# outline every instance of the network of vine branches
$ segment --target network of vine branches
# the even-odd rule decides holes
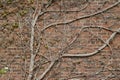
[[[119,74],[118,74],[113,71],[119,71],[120,68],[119,65],[113,66],[114,59],[115,55],[114,42],[115,42],[119,41],[120,33],[120,18],[119,14],[120,4],[120,0],[115,1],[103,0],[105,1],[99,0],[64,0],[37,0],[33,1],[31,0],[27,0],[34,3],[34,9],[32,6],[29,10],[29,11],[25,17],[23,18],[22,19],[20,15],[16,15],[18,16],[18,30],[16,42],[15,42],[17,47],[22,47],[22,53],[24,53],[25,54],[21,57],[24,62],[24,64],[22,70],[23,71],[25,76],[25,80],[80,80],[89,80],[90,77],[93,80],[99,79],[104,80],[109,80],[114,78],[117,80],[120,78]],[[120,46],[119,42],[117,43],[118,46]],[[12,61],[16,60],[15,59],[14,57]],[[119,54],[115,54],[118,55],[119,57]],[[120,49],[120,47],[117,48]]]

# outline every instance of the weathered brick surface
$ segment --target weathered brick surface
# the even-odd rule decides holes
[[[81,58],[77,57],[71,58],[64,58],[60,59],[58,63],[54,66],[50,72],[46,75],[44,80],[119,80],[120,78],[120,34],[117,34],[116,36],[110,43],[112,49],[112,53],[111,51],[109,46],[108,46],[94,56]],[[108,28],[113,30],[117,30],[120,26],[120,3],[119,5],[105,12],[95,16],[93,16],[89,18],[79,20],[69,24],[61,25],[57,25],[56,28],[50,28],[48,29],[42,34],[41,47],[39,54],[44,56],[50,60],[51,60],[59,56],[58,52],[68,45],[72,39],[73,39],[83,26],[93,26],[98,26]],[[0,32],[2,38],[0,38],[1,42],[0,43],[1,47],[0,52],[0,69],[6,66],[8,66],[10,70],[5,74],[1,75],[0,76],[0,80],[26,80],[26,76],[27,77],[30,59],[29,41],[30,37],[30,30],[29,26],[26,26],[26,24],[22,24],[25,25],[23,30],[22,28],[22,34],[23,38],[21,39],[20,29],[16,29],[11,32],[6,30],[9,28],[9,27],[1,31]],[[35,39],[37,42],[38,36],[37,29],[41,30],[45,27],[50,24],[59,22],[63,22],[75,19],[81,16],[88,15],[104,9],[114,4],[118,0],[88,0],[89,2],[87,5],[86,0],[55,0],[55,2],[46,10],[50,12],[48,12],[38,19],[37,26],[39,26],[39,28],[35,28],[36,32],[35,33]],[[90,28],[82,31],[80,35],[77,39],[64,53],[64,54],[71,53],[69,54],[89,53],[94,51],[104,44],[97,36],[105,41],[111,36],[112,32],[98,28]],[[0,24],[3,25],[2,23],[8,20],[9,23],[11,23],[18,20],[14,16],[12,21],[11,16],[6,19],[4,19],[0,20]],[[48,60],[42,57],[38,56],[37,55],[35,65],[37,65],[37,62],[42,64],[43,63]],[[49,66],[49,63],[48,63],[41,66],[37,76],[43,73],[45,69]],[[23,23],[25,19],[25,18],[30,15],[25,15],[23,18]],[[89,5],[85,9],[81,10],[84,6]],[[25,2],[21,2],[24,6],[27,2],[27,1]],[[33,6],[32,3],[31,5],[27,5],[29,6]],[[92,32],[93,34],[90,33]],[[9,40],[8,42],[6,41]],[[38,43],[34,44],[35,45]]]

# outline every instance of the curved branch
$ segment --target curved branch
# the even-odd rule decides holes
[[[113,50],[112,49],[111,45],[106,43],[103,39],[96,35],[92,32],[89,31],[92,35],[96,37],[100,40],[105,44],[108,44],[106,45],[110,48],[111,54]]]
[[[51,27],[55,27],[57,25],[63,25],[71,23],[76,21],[79,20],[91,17],[102,13],[107,11],[112,8],[116,6],[120,3],[120,0],[119,1],[109,7],[97,12],[87,15],[79,17],[79,18],[68,21],[64,22],[54,23],[49,25],[41,30],[41,32],[43,32],[47,29]]]
[[[107,43],[102,46],[97,50],[91,53],[87,54],[62,54],[62,56],[61,57],[56,59],[56,60],[52,61],[48,68],[45,70],[43,74],[38,77],[38,80],[42,80],[46,75],[52,68],[55,64],[56,62],[57,61],[61,58],[66,57],[88,57],[96,54],[107,46],[109,43],[115,36],[120,30],[120,27],[119,30],[115,31],[114,32],[106,42]],[[49,25],[41,30],[41,32],[43,32],[47,29],[51,27],[53,27],[57,25],[62,25],[71,23],[76,21],[79,20],[91,17],[102,13],[116,6],[120,3],[120,0],[119,1],[109,7],[95,13],[88,15],[83,16],[76,19],[65,22],[55,23]],[[71,44],[73,44],[75,40],[76,42],[76,40],[80,33],[79,33],[68,46],[64,48],[61,52],[63,53],[64,49],[65,51],[67,47],[68,48]],[[85,28],[86,27],[83,27],[80,32]]]
[[[98,53],[105,48],[116,35],[117,34],[120,30],[120,28],[117,30],[118,32],[114,32],[110,37],[105,43],[104,45],[99,48],[99,49],[91,53],[81,54],[63,54],[62,57],[89,57],[94,55]]]
[[[83,27],[84,29],[87,28],[98,28],[106,30],[112,32],[116,32],[120,34],[120,31],[115,30],[111,30],[111,29],[99,26],[95,27],[97,26],[87,26]]]
[[[91,28],[89,27],[82,27],[82,29],[80,31],[77,35],[77,37],[76,35],[72,41],[71,41],[69,45],[67,45],[64,49],[59,52],[59,53],[61,56],[55,60],[51,62],[51,63],[47,69],[46,69],[42,75],[37,78],[38,80],[42,80],[52,68],[59,59],[66,57],[88,57],[92,56],[96,54],[107,46],[109,43],[115,36],[119,31],[120,33],[120,28],[116,31],[115,32],[113,31],[114,32],[106,42],[103,43],[106,43],[97,50],[92,53],[86,54],[63,54],[66,49],[68,48],[76,41],[83,29],[87,28]],[[101,27],[102,28],[107,30],[109,29],[105,28]],[[95,28],[99,28],[99,27],[95,27]],[[110,31],[111,31],[111,30],[110,29]]]

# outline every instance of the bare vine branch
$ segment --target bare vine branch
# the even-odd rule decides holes
[[[38,77],[38,80],[42,80],[52,68],[58,60],[62,58],[62,55],[66,49],[70,47],[76,40],[78,38],[79,34],[77,34],[69,44],[70,45],[68,45],[59,52],[59,54],[60,56],[53,61],[51,63],[47,69],[43,72],[43,74]],[[80,33],[82,31],[81,29]]]
[[[42,80],[46,75],[52,68],[55,64],[57,60],[53,60],[55,61],[52,61],[50,65],[48,67],[43,73],[43,74],[38,77],[37,80]]]
[[[79,53],[81,54],[63,54],[63,57],[87,57],[92,56],[98,53],[106,47],[108,43],[109,45],[110,41],[112,41],[115,36],[116,36],[117,32],[114,32],[110,37],[105,43],[103,46],[102,46],[97,50],[91,53],[87,53],[83,54]],[[120,28],[116,31],[120,32]]]
[[[47,26],[40,31],[43,32],[47,29],[51,27],[55,27],[57,25],[63,25],[71,23],[79,20],[88,18],[102,13],[107,11],[118,5],[120,2],[119,0],[118,2],[117,2],[109,7],[106,8],[100,11],[87,15],[79,17],[79,18],[68,21],[64,22],[54,23]]]
[[[112,49],[111,45],[107,43],[101,38],[93,33],[94,32],[89,31],[92,35],[96,37],[100,40],[105,44],[108,44],[106,45],[110,48],[111,54],[113,50]]]
[[[83,29],[88,27],[83,27],[80,32],[80,33],[77,34],[77,35],[69,45],[59,52],[62,54],[61,57],[57,58],[56,60],[52,61],[48,68],[44,71],[42,75],[41,75],[36,79],[41,80],[46,76],[46,75],[52,68],[55,64],[57,60],[58,61],[60,58],[69,57],[88,57],[96,54],[106,47],[108,45],[109,46],[110,41],[114,38],[117,33],[120,33],[120,29],[116,31],[111,30],[106,28],[100,27],[98,27],[109,31],[114,32],[106,42],[105,41],[103,46],[102,46],[97,50],[91,53],[87,54],[63,54],[64,50],[66,50],[70,45],[74,43],[75,40],[76,42],[76,40],[80,34]],[[102,13],[105,12],[110,9],[116,6],[120,3],[120,1],[117,2],[109,7],[95,13],[88,15],[83,16],[73,20],[65,22],[55,23],[49,25],[41,30],[41,32],[43,32],[47,29],[51,27],[53,27],[57,25],[63,25],[71,23],[76,21],[79,20],[91,17]],[[93,26],[92,28],[94,28]]]
[[[34,32],[35,32],[34,28],[38,19],[38,17],[42,16],[45,12],[40,11],[43,9],[38,9],[39,5],[38,4],[38,0],[37,1],[37,6],[35,11],[33,15],[33,19],[31,23],[31,32],[30,45],[31,56],[30,59],[29,72],[27,80],[32,80],[33,76],[33,72],[34,68],[35,58],[39,50],[40,45],[41,44],[39,39],[39,43],[35,53],[34,52],[34,46],[33,48],[34,40]],[[53,0],[51,0],[47,7],[47,9],[50,5],[50,3],[51,5]],[[37,14],[37,10],[39,10],[38,12]]]

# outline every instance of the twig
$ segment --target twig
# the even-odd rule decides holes
[[[110,49],[110,50],[112,54],[112,50],[113,51],[111,46],[109,45],[111,44],[106,43],[103,39],[96,35],[92,32],[89,31],[92,35],[96,37],[100,40],[105,44],[107,44]]]
[[[115,30],[111,30],[111,29],[99,26],[84,26],[84,30],[86,28],[98,28],[106,30],[112,32],[116,32],[120,34],[120,31]]]
[[[77,34],[69,44],[58,53],[61,57],[62,55],[66,49],[67,49],[76,41],[79,36],[79,34]]]
[[[52,4],[54,0],[49,0],[48,5],[47,3],[46,7],[47,9],[50,5],[51,7],[51,3]]]
[[[52,68],[55,64],[57,60],[53,60],[55,61],[52,61],[48,68],[44,71],[45,72],[36,79],[38,80],[42,80],[45,76]]]

